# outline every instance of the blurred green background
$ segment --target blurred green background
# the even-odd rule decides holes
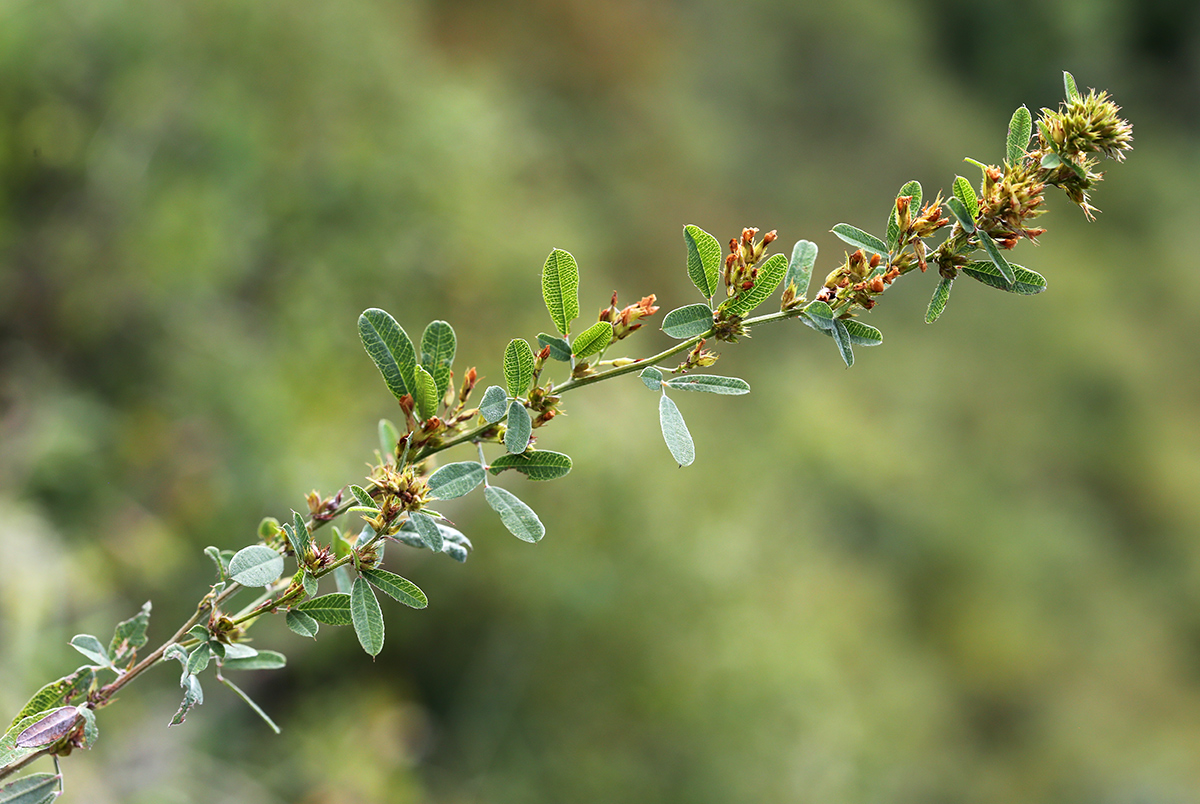
[[[752,383],[749,397],[677,399],[697,441],[697,464],[678,471],[659,438],[655,398],[633,377],[566,398],[569,415],[541,433],[542,446],[572,454],[576,469],[553,485],[503,481],[538,510],[549,533],[536,547],[512,539],[476,494],[445,509],[477,546],[467,565],[393,547],[388,566],[421,584],[432,604],[418,613],[387,602],[387,648],[373,663],[346,629],[325,628],[314,645],[269,622],[255,629],[256,644],[289,654],[286,671],[239,678],[285,729],[277,738],[217,684],[183,727],[165,730],[180,696],[175,669],[153,673],[102,714],[98,748],[67,760],[69,800],[80,802],[1051,802],[1194,802],[1200,794],[1200,336],[1200,288],[1188,242],[1200,221],[1200,6],[1189,0],[928,3],[669,0],[352,1],[4,0],[0,5],[0,711],[15,711],[37,686],[80,663],[66,641],[77,632],[102,633],[153,599],[152,638],[167,637],[212,581],[203,547],[250,543],[260,518],[303,507],[303,493],[359,481],[393,402],[359,343],[354,319],[367,306],[388,308],[412,334],[437,317],[457,327],[460,359],[497,383],[504,343],[548,329],[537,277],[551,247],[568,248],[580,262],[584,311],[656,292],[665,310],[698,300],[685,275],[681,224],[693,222],[726,240],[748,225],[819,243],[821,277],[843,253],[828,229],[841,220],[881,232],[895,189],[914,177],[931,193],[974,171],[961,157],[999,161],[1012,109],[1056,105],[1062,69],[1113,94],[1135,125],[1135,152],[1097,189],[1098,223],[1052,192],[1041,246],[1021,245],[1015,259],[1048,276],[1049,293],[1020,299],[962,279],[937,327],[922,323],[933,276],[900,282],[870,318],[888,340],[845,371],[831,343],[801,325],[760,328],[715,367]],[[669,343],[652,325],[626,343],[644,355]]]

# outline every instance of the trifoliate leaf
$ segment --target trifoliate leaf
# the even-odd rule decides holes
[[[456,337],[453,329],[449,323],[436,319],[427,326],[422,336],[420,365],[430,373],[435,381],[439,404],[446,393],[450,382],[452,366],[456,351]]]
[[[494,476],[507,469],[515,470],[524,474],[532,481],[545,481],[555,479],[566,475],[572,469],[572,462],[569,456],[554,451],[529,449],[520,455],[503,455],[493,461],[488,469]]]
[[[514,339],[507,345],[504,356],[504,370],[509,397],[517,397],[523,395],[529,389],[534,371],[535,357],[529,344],[523,339]]]
[[[506,489],[488,485],[485,489],[485,498],[490,507],[498,513],[504,526],[514,535],[522,540],[533,543],[539,541],[545,535],[545,529],[535,513],[531,508]]]
[[[412,392],[416,355],[411,341],[405,332],[390,314],[380,309],[372,308],[363,312],[359,319],[359,332],[364,347],[380,371],[388,388],[397,399]]]
[[[580,359],[586,358],[601,352],[609,346],[613,337],[613,328],[611,323],[607,321],[599,321],[588,328],[577,336],[572,346],[574,355]]]
[[[435,471],[427,480],[431,493],[439,499],[444,500],[452,499],[463,496],[471,491],[483,481],[485,476],[485,471],[481,463],[468,461],[448,464]]]
[[[579,316],[578,288],[579,280],[578,268],[574,257],[569,253],[560,249],[554,249],[548,257],[544,265],[542,275],[542,289],[544,301],[558,332],[565,337],[569,334],[570,323]]]
[[[827,303],[820,301],[813,301],[804,307],[804,313],[808,323],[816,329],[830,331],[834,328],[834,315],[831,309]]]

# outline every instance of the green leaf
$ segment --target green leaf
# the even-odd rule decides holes
[[[869,252],[886,256],[888,252],[887,246],[878,238],[851,225],[843,223],[839,223],[833,227],[832,232],[842,240],[856,249],[862,249]]]
[[[354,581],[350,595],[351,614],[354,630],[364,651],[373,657],[381,652],[384,641],[384,625],[381,608],[375,595],[367,581],[360,577]]]
[[[1013,284],[1015,280],[1013,270],[1001,253],[999,248],[993,239],[984,231],[981,229],[976,232],[977,239],[995,266],[1009,285]]]
[[[270,585],[282,575],[284,567],[283,557],[276,551],[263,545],[252,545],[238,551],[230,561],[230,576],[235,582],[248,587],[264,587]]]
[[[378,431],[381,450],[381,454],[385,460],[389,457],[395,457],[400,434],[394,423],[387,419],[381,419],[378,424]]]
[[[485,470],[479,462],[468,461],[447,464],[434,472],[427,481],[432,494],[439,499],[446,500],[457,498],[463,496],[471,491],[485,479]]]
[[[971,215],[958,197],[952,196],[946,199],[946,204],[949,209],[963,229],[969,234],[974,233],[976,229],[973,217]]]
[[[508,396],[513,397],[521,396],[529,389],[532,379],[534,369],[535,357],[529,344],[523,339],[514,339],[507,345],[504,356],[504,369],[508,391]]]
[[[806,295],[811,279],[811,275],[818,253],[818,248],[816,244],[807,240],[800,240],[794,246],[783,283],[785,288],[795,285],[797,296]]]
[[[440,522],[435,522],[443,538],[442,552],[461,562],[466,560],[467,553],[472,547],[470,540],[459,531]],[[421,549],[426,547],[425,543],[416,532],[415,527],[410,520],[406,520],[401,527],[396,538],[409,546]]]
[[[897,199],[904,196],[910,196],[909,208],[911,217],[915,217],[920,208],[923,197],[922,185],[915,179],[904,184],[897,195]],[[900,233],[898,212],[894,203],[888,221],[886,236],[888,250],[893,250],[898,246]]]
[[[280,734],[281,730],[257,703],[252,700],[247,694],[231,681],[222,676],[218,676],[221,683],[228,687],[252,709],[276,734]]]
[[[405,332],[391,315],[380,309],[372,308],[363,312],[359,319],[359,333],[365,349],[380,371],[388,388],[397,399],[411,392],[414,384],[414,371],[416,364],[416,355],[413,345]]]
[[[44,686],[34,694],[16,716],[10,726],[14,726],[21,720],[70,703],[73,699],[85,696],[90,689],[96,677],[95,671],[91,665],[80,667],[72,673]]]
[[[112,667],[112,663],[104,646],[96,637],[88,634],[81,634],[73,637],[70,641],[70,645],[86,657],[90,659],[98,665],[104,667]]]
[[[827,303],[820,301],[814,301],[805,306],[804,311],[805,315],[811,323],[814,328],[825,331],[832,331],[834,327],[834,315],[831,309]]]
[[[543,333],[539,333],[537,339],[540,346],[545,347],[550,346],[550,357],[555,360],[562,362],[570,362],[572,354],[571,346],[569,342],[563,338]]]
[[[296,549],[299,560],[303,561],[303,557],[307,555],[312,542],[311,535],[307,524],[302,516],[297,512],[292,510],[292,525],[295,535],[295,543],[292,549]]]
[[[665,385],[673,389],[703,392],[726,395],[739,395],[749,393],[750,387],[748,383],[738,378],[714,375],[703,375],[693,374],[673,377],[665,381]]]
[[[315,597],[317,593],[319,580],[307,569],[302,572],[301,584],[306,596],[311,597]]]
[[[699,303],[675,309],[665,315],[661,328],[668,336],[678,339],[685,339],[701,335],[713,327],[713,311],[705,304]]]
[[[349,489],[354,498],[364,507],[378,509],[378,504],[365,489],[354,484],[350,484]]]
[[[644,369],[638,376],[648,388],[653,391],[660,391],[663,379],[663,374],[658,368],[651,366]]]
[[[441,398],[437,392],[437,383],[433,376],[423,367],[419,365],[414,368],[415,376],[415,384],[413,394],[416,408],[421,420],[426,421],[436,416],[440,403]]]
[[[514,535],[524,541],[534,543],[544,537],[545,529],[533,510],[514,495],[506,490],[495,486],[486,486],[485,491],[485,498],[489,506],[498,513],[504,526]]]
[[[953,279],[942,277],[928,306],[925,322],[931,324],[937,321],[944,311],[946,307],[953,283]]]
[[[285,623],[290,630],[299,635],[306,637],[315,638],[319,630],[319,624],[315,619],[305,612],[296,610],[288,610],[285,616]]]
[[[1064,88],[1067,100],[1071,102],[1077,102],[1081,100],[1080,94],[1076,85],[1075,79],[1068,71],[1063,71]]]
[[[254,658],[259,654],[258,650],[244,643],[223,644],[224,653],[222,659],[228,661]]]
[[[322,624],[337,626],[351,625],[350,600],[349,595],[341,592],[323,595],[304,602],[294,607],[294,609],[305,613]]]
[[[147,635],[147,630],[151,612],[151,604],[148,600],[137,615],[120,623],[116,627],[108,649],[108,653],[115,667],[123,668],[129,665],[135,657],[137,649],[145,645],[148,640]],[[219,562],[219,552],[216,560]]]
[[[962,271],[978,281],[995,288],[1020,295],[1033,295],[1043,292],[1047,285],[1045,278],[1039,274],[1016,264],[1009,263],[1014,273],[1014,280],[1010,285],[991,262],[977,261],[962,267]]]
[[[207,642],[202,642],[192,649],[187,662],[186,669],[189,674],[197,675],[207,668],[212,654],[211,648]]]
[[[79,706],[78,711],[84,720],[83,737],[80,747],[86,749],[90,749],[98,739],[98,728],[93,710],[85,706]]]
[[[529,443],[532,431],[532,422],[528,411],[520,401],[514,399],[509,408],[507,419],[507,426],[504,438],[505,447],[510,453],[519,454],[525,451]]]
[[[548,257],[544,265],[542,275],[542,292],[546,306],[558,332],[565,337],[569,334],[570,323],[579,316],[578,288],[579,280],[578,268],[574,257],[569,253],[560,249],[554,249]]]
[[[855,319],[846,319],[841,321],[848,332],[850,341],[853,345],[872,346],[882,345],[883,340],[882,333],[876,328]]]
[[[693,225],[685,225],[684,236],[687,247],[687,272],[694,284],[705,298],[711,299],[716,292],[722,260],[722,248],[717,239],[707,232]]]
[[[348,595],[351,585],[353,579],[348,568],[344,565],[336,568],[333,573],[335,583],[338,593],[342,593]],[[344,625],[349,624],[349,619],[344,623],[335,623],[339,625]],[[321,622],[326,622],[318,617]]]
[[[439,402],[444,398],[450,383],[452,366],[456,351],[456,335],[450,324],[441,320],[435,320],[428,325],[423,333],[421,341],[421,355],[420,364],[434,377],[436,388],[436,396]]]
[[[362,574],[370,583],[393,599],[407,606],[417,609],[427,608],[428,602],[425,593],[410,581],[399,575],[380,569],[363,569]]]
[[[978,215],[978,201],[976,193],[970,182],[965,178],[957,175],[953,184],[953,197],[959,201],[965,209],[973,225]]]
[[[503,419],[506,413],[508,397],[504,389],[497,386],[489,386],[484,393],[479,409],[480,413],[489,424],[493,424]]]
[[[418,511],[411,514],[410,519],[416,531],[420,536],[423,542],[434,552],[441,552],[443,544],[443,539],[434,519],[427,514]]]
[[[663,436],[668,448],[676,462],[682,467],[690,465],[695,459],[694,443],[681,414],[676,405],[670,398],[663,394],[660,398],[660,424]]]
[[[488,469],[494,476],[507,469],[513,469],[526,475],[530,480],[545,481],[559,478],[570,472],[573,463],[568,455],[552,451],[528,449],[522,455],[503,455],[493,461]]]
[[[613,328],[611,323],[607,321],[599,321],[585,330],[576,337],[572,347],[574,355],[580,359],[586,358],[603,351],[609,346],[613,338]]]
[[[37,752],[38,748],[17,746],[17,738],[28,728],[38,722],[44,717],[46,713],[38,713],[19,720],[0,738],[0,768],[9,765]]]
[[[61,778],[58,774],[43,772],[22,777],[0,788],[0,804],[47,804],[55,799],[59,794],[58,790]]]
[[[838,319],[834,319],[834,328],[832,331],[832,335],[837,345],[842,358],[848,367],[852,366],[854,362],[854,358],[849,333],[844,321]]]
[[[207,546],[204,551],[205,555],[211,559],[215,566],[218,576],[218,580],[225,579],[227,572],[227,562],[222,560],[221,552],[216,546]],[[272,518],[267,518],[262,521],[265,523],[269,520],[278,526],[278,522]],[[259,533],[261,534],[263,529],[261,523]]]
[[[775,254],[758,267],[758,275],[751,289],[740,293],[720,305],[720,309],[728,314],[742,317],[746,316],[773,294],[787,271],[787,258],[781,254]]]
[[[242,657],[230,658],[225,659],[221,665],[223,670],[269,670],[280,669],[286,666],[286,657],[279,652],[267,650],[256,651],[254,655]]]
[[[198,678],[194,675],[185,673],[180,683],[185,692],[184,700],[168,725],[180,725],[185,721],[187,714],[196,706],[203,704],[203,690]]]
[[[1023,105],[1013,113],[1009,126],[1007,141],[1007,160],[1010,165],[1017,165],[1024,157],[1032,135],[1032,117],[1028,108]]]
[[[1044,154],[1040,161],[1041,167],[1048,170],[1052,170],[1062,166],[1063,160],[1055,153],[1051,151]]]

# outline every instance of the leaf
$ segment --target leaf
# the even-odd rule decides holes
[[[613,338],[613,328],[611,323],[607,321],[600,321],[585,330],[576,337],[572,347],[574,355],[578,358],[582,359],[601,352],[609,346]]]
[[[1063,160],[1055,153],[1051,151],[1044,154],[1040,161],[1041,167],[1048,170],[1052,170],[1062,166]]]
[[[294,606],[294,610],[303,612],[319,622],[327,625],[342,626],[351,624],[350,601],[349,595],[341,592],[325,594]]]
[[[946,205],[954,216],[962,228],[969,234],[975,233],[976,229],[973,218],[959,198],[952,196],[946,199]]]
[[[945,310],[954,280],[946,277],[942,277],[928,306],[925,322],[931,324],[937,321]]]
[[[1044,277],[1037,273],[1016,264],[1010,264],[1014,274],[1014,280],[1011,284],[1005,281],[996,268],[991,262],[977,261],[962,267],[962,271],[978,281],[995,288],[1020,295],[1034,295],[1040,293],[1046,289],[1047,283]]]
[[[436,379],[422,366],[418,365],[414,368],[415,382],[413,393],[416,409],[422,421],[426,421],[437,415],[441,397],[438,395]]]
[[[368,582],[360,577],[354,581],[350,595],[351,615],[354,630],[364,651],[373,657],[381,652],[384,641],[384,625],[381,608]]]
[[[701,335],[713,327],[713,312],[706,304],[699,303],[675,309],[665,315],[661,329],[669,336],[678,339],[685,339]]]
[[[378,504],[365,489],[354,484],[350,484],[349,489],[354,498],[364,507],[378,509]]]
[[[784,288],[795,286],[797,295],[801,296],[806,294],[811,280],[811,275],[818,253],[818,248],[816,244],[807,240],[800,240],[794,246],[783,283]]]
[[[148,624],[151,612],[151,604],[148,600],[143,606],[139,613],[117,625],[109,646],[108,653],[114,666],[120,668],[128,666],[135,659],[136,650],[145,645],[148,640],[147,635]],[[216,559],[219,563],[219,552]]]
[[[443,538],[442,551],[459,561],[465,561],[467,552],[472,546],[470,540],[459,531],[440,522],[435,522]],[[406,519],[395,538],[410,546],[420,549],[427,547],[415,530],[415,526]]]
[[[1067,100],[1071,102],[1077,102],[1081,100],[1080,94],[1077,88],[1075,80],[1070,72],[1063,71],[1064,88]]]
[[[206,669],[209,663],[212,653],[209,643],[202,642],[192,649],[189,655],[186,670],[190,675],[198,675]]]
[[[693,225],[685,225],[684,236],[687,247],[687,272],[694,284],[705,298],[712,299],[718,286],[719,272],[722,260],[722,248],[717,239],[707,232]]]
[[[528,411],[520,401],[514,399],[509,407],[506,432],[504,438],[505,447],[511,453],[518,454],[524,452],[529,443],[532,430],[532,423]]]
[[[257,703],[252,700],[247,694],[231,681],[219,675],[218,677],[221,683],[228,687],[252,709],[276,734],[280,734],[281,730]]]
[[[88,634],[81,634],[73,637],[69,644],[86,657],[101,667],[112,668],[112,663],[104,646],[96,637]]]
[[[1001,253],[999,248],[993,239],[984,231],[981,229],[976,232],[978,241],[990,258],[992,262],[1010,286],[1016,280],[1012,269]]]
[[[489,386],[485,391],[479,409],[480,413],[489,424],[493,424],[503,419],[506,413],[508,397],[504,389],[497,386]]]
[[[673,377],[665,381],[665,385],[673,389],[702,392],[726,395],[739,395],[749,393],[750,387],[748,383],[738,378],[714,375],[686,375]]]
[[[435,381],[437,399],[439,403],[444,397],[450,384],[452,364],[456,353],[456,338],[454,330],[448,322],[436,319],[428,325],[422,334],[420,365],[430,373]]]
[[[381,454],[385,460],[389,457],[395,457],[400,434],[394,423],[387,419],[380,419],[378,426],[378,431],[381,450]]]
[[[224,652],[223,659],[227,661],[250,659],[255,657],[260,654],[258,650],[244,643],[224,644]]]
[[[276,651],[260,650],[253,655],[244,657],[228,658],[222,662],[222,670],[269,670],[280,669],[286,666],[286,656]]]
[[[203,691],[199,681],[195,675],[185,674],[180,683],[185,692],[184,698],[168,726],[180,725],[185,722],[186,716],[195,706],[202,705],[203,701]]]
[[[834,327],[834,316],[832,310],[827,303],[820,301],[814,301],[805,306],[804,311],[806,317],[811,321],[811,325],[820,330],[831,331]]]
[[[1013,113],[1009,126],[1007,140],[1007,160],[1010,165],[1017,165],[1024,157],[1032,135],[1032,117],[1028,108],[1023,105]]]
[[[850,341],[853,345],[872,346],[882,345],[883,339],[882,333],[876,328],[855,319],[846,319],[841,321],[848,332]]]
[[[740,293],[720,305],[720,309],[728,314],[742,317],[746,316],[773,294],[787,271],[787,258],[781,254],[775,254],[758,267],[758,275],[751,289]]]
[[[93,710],[86,706],[80,706],[78,710],[83,719],[84,723],[82,738],[80,745],[81,748],[90,749],[98,739],[98,729],[95,716]]]
[[[967,213],[972,224],[974,223],[978,214],[978,200],[974,188],[968,180],[960,176],[956,176],[953,185],[953,197],[960,201]]]
[[[540,346],[545,347],[550,346],[550,357],[555,360],[562,362],[570,362],[572,354],[570,343],[563,338],[543,333],[539,333],[537,339]]]
[[[10,726],[15,726],[21,720],[70,703],[75,698],[87,695],[97,674],[91,665],[80,667],[72,673],[44,686],[34,694],[16,716]]]
[[[41,719],[45,713],[39,713],[19,720],[10,727],[0,738],[0,768],[13,764],[37,752],[38,748],[20,747],[16,745],[18,735]]]
[[[468,461],[447,464],[434,472],[427,481],[432,494],[439,499],[446,500],[457,498],[463,496],[473,490],[485,478],[485,470],[479,462]]]
[[[579,280],[578,268],[574,257],[569,253],[560,249],[554,249],[548,257],[543,267],[542,278],[542,291],[544,301],[558,332],[565,337],[569,334],[570,323],[579,316],[578,288]]]
[[[662,434],[670,452],[680,467],[688,466],[694,461],[695,455],[694,444],[685,422],[675,403],[664,394],[660,398],[659,409]]]
[[[843,241],[857,249],[862,249],[869,252],[886,256],[888,250],[883,241],[849,224],[839,223],[833,227],[832,232]]]
[[[297,558],[303,562],[303,558],[308,555],[312,541],[308,526],[303,517],[297,512],[292,510],[292,525],[295,535],[295,542],[298,543],[298,549],[294,543],[293,548],[297,550]]]
[[[532,379],[534,369],[535,357],[529,344],[523,339],[514,339],[507,345],[504,356],[504,369],[508,391],[508,396],[513,397],[521,396],[529,389]]]
[[[411,513],[410,519],[416,531],[420,536],[423,542],[434,552],[440,552],[443,545],[443,538],[433,518],[420,511]]]
[[[533,510],[514,495],[506,490],[495,486],[486,486],[485,491],[485,498],[489,506],[498,513],[504,526],[515,536],[527,542],[535,543],[545,536],[545,529]]]
[[[359,331],[364,347],[381,373],[388,388],[397,399],[411,393],[414,383],[414,371],[416,364],[415,350],[408,336],[391,315],[378,308],[371,308],[361,314],[359,320]]]
[[[370,583],[396,601],[415,609],[422,609],[427,607],[428,603],[427,597],[415,584],[399,575],[380,569],[363,569],[362,574]]]
[[[923,192],[921,184],[915,179],[904,184],[897,195],[897,199],[904,196],[910,197],[909,207],[912,217],[919,210],[923,199]],[[895,249],[899,242],[900,231],[898,211],[894,203],[888,221],[886,236],[887,246],[890,250]]]
[[[60,775],[46,772],[42,772],[22,777],[0,788],[0,804],[47,804],[59,796]]]
[[[276,551],[264,545],[252,545],[238,551],[230,561],[230,576],[235,582],[248,587],[264,587],[270,585],[282,575],[284,567],[283,557]]]
[[[844,321],[838,319],[834,319],[834,327],[832,335],[837,345],[842,358],[848,367],[852,366],[854,362],[854,358],[849,333]]]
[[[18,733],[15,740],[15,748],[40,748],[56,742],[66,736],[74,729],[80,718],[79,709],[75,706],[66,706],[42,713]]]
[[[219,580],[226,578],[227,568],[227,562],[223,561],[221,556],[221,552],[216,546],[209,546],[205,548],[204,552],[213,562],[217,571]],[[263,524],[269,519],[277,526],[278,522],[272,518],[268,518],[263,520]],[[262,534],[262,525],[258,531]]]
[[[524,474],[532,481],[546,481],[565,476],[572,469],[572,462],[569,456],[554,451],[529,449],[520,455],[504,455],[492,461],[489,470],[494,476],[507,469],[512,469]]]
[[[319,625],[317,621],[307,613],[297,610],[288,610],[285,616],[285,623],[290,630],[299,635],[316,639],[315,638],[319,630]]]
[[[653,391],[660,391],[663,378],[662,372],[656,367],[651,366],[644,369],[638,376],[648,388]]]
[[[333,573],[335,585],[339,593],[348,595],[352,580],[351,574],[346,566],[338,566]],[[349,624],[349,619],[344,623],[334,623],[338,625],[344,625]],[[326,622],[315,615],[312,615],[322,622]]]
[[[307,597],[315,597],[317,593],[319,581],[309,570],[305,569],[302,574],[301,583],[304,592]]]

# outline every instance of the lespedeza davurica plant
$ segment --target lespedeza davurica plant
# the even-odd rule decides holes
[[[1030,296],[1046,289],[1045,278],[1005,257],[1021,239],[1037,239],[1046,186],[1057,186],[1092,219],[1089,191],[1102,176],[1095,171],[1101,156],[1120,160],[1131,145],[1131,128],[1104,91],[1081,95],[1069,73],[1064,73],[1066,97],[1057,110],[1043,109],[1036,122],[1024,105],[1012,115],[1002,165],[969,161],[982,171],[978,184],[956,176],[950,196],[925,200],[920,182],[906,182],[892,205],[882,238],[845,223],[831,230],[852,249],[809,297],[809,285],[818,247],[801,239],[788,254],[769,254],[777,234],[747,227],[723,249],[715,237],[694,225],[684,227],[687,272],[704,301],[676,308],[664,315],[661,329],[678,343],[654,355],[607,357],[659,310],[654,294],[621,309],[615,294],[596,322],[572,334],[579,311],[577,263],[570,253],[555,248],[542,267],[542,292],[555,332],[537,334],[537,349],[520,337],[508,343],[503,355],[504,386],[492,385],[476,395],[477,371],[470,367],[454,385],[455,332],[444,320],[427,325],[417,345],[387,312],[370,308],[359,319],[360,338],[402,411],[402,427],[385,419],[379,423],[380,448],[369,477],[326,498],[313,491],[306,499],[307,513],[261,522],[255,543],[236,551],[207,547],[217,578],[190,618],[156,649],[139,657],[148,640],[150,604],[118,626],[107,644],[88,634],[70,640],[88,662],[36,692],[0,739],[0,780],[44,755],[54,756],[56,773],[31,773],[0,788],[0,801],[17,804],[51,801],[63,791],[58,759],[97,740],[96,712],[152,666],[179,661],[183,701],[169,724],[179,724],[203,698],[200,677],[209,670],[278,732],[273,720],[225,675],[231,671],[280,669],[286,658],[278,652],[251,648],[244,640],[248,629],[264,615],[282,614],[293,633],[314,638],[321,626],[352,626],[365,652],[376,657],[384,645],[384,619],[377,592],[418,610],[428,601],[414,583],[382,567],[387,545],[429,549],[465,562],[472,543],[440,516],[433,506],[483,487],[483,497],[512,535],[532,543],[546,533],[537,515],[512,492],[489,481],[511,471],[538,482],[560,478],[572,469],[568,455],[542,448],[533,434],[555,419],[566,393],[633,372],[658,398],[661,429],[672,458],[683,467],[695,460],[693,441],[670,391],[746,394],[751,388],[741,379],[698,372],[719,359],[706,343],[735,343],[753,326],[794,319],[831,338],[847,367],[854,363],[854,347],[880,345],[881,332],[859,320],[901,275],[934,267],[940,277],[925,317],[933,323],[945,310],[953,283],[962,275],[1009,293]],[[473,447],[467,459],[434,467],[435,455],[462,444]],[[780,290],[779,310],[751,315]],[[235,595],[253,593],[251,601],[235,605]],[[948,235],[934,246],[932,238],[948,227]],[[337,591],[319,592],[325,578]],[[330,524],[349,513],[342,527]]]

